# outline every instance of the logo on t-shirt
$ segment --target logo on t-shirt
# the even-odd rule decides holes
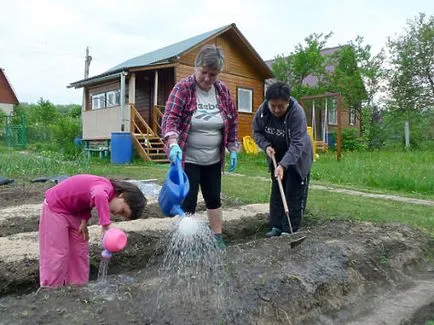
[[[285,135],[285,130],[281,129],[279,129],[272,127],[266,126],[265,129],[265,133],[266,133],[273,136],[280,137],[284,137]]]
[[[194,117],[196,119],[202,119],[206,121],[217,117],[220,113],[218,109],[217,110],[217,105],[211,104],[206,104],[198,103],[197,105],[197,109],[196,113]]]

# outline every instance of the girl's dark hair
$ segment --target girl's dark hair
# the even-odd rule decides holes
[[[140,189],[134,184],[126,181],[121,181],[113,179],[110,179],[117,196],[122,194],[125,201],[128,205],[132,213],[130,219],[134,220],[142,216],[145,207],[147,203],[147,201],[144,195]]]
[[[290,100],[290,86],[283,82],[275,82],[268,87],[266,91],[266,100],[277,99],[282,99],[288,101]]]

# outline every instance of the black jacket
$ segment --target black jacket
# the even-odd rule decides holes
[[[291,97],[287,113],[284,122],[287,128],[286,136],[287,150],[279,164],[286,168],[292,165],[296,170],[301,178],[305,178],[310,171],[313,160],[313,149],[312,142],[307,132],[307,127],[305,114],[303,109],[294,98]],[[270,125],[270,119],[272,116],[268,106],[268,102],[264,101],[255,114],[252,125],[254,140],[261,149],[265,151],[266,147],[271,145],[265,136],[265,127]]]

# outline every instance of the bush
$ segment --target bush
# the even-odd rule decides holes
[[[57,123],[50,126],[50,129],[52,133],[53,140],[60,151],[62,153],[69,158],[74,158],[81,152],[81,148],[74,143],[74,139],[81,134],[81,129],[80,120],[75,118],[69,117],[65,117],[58,119]]]
[[[355,128],[345,128],[343,129],[342,130],[342,150],[349,151],[360,151],[364,149],[361,139],[358,135],[357,133],[357,129]]]

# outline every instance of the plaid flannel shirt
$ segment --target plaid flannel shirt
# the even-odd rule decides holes
[[[178,145],[184,153],[187,148],[187,140],[193,114],[197,110],[196,95],[196,82],[193,74],[181,80],[175,85],[170,94],[165,107],[161,129],[165,139],[173,138],[177,138]],[[214,84],[216,90],[217,102],[224,124],[223,140],[221,148],[221,158],[224,163],[224,159],[225,147],[230,151],[238,151],[240,146],[238,139],[238,114],[231,95],[228,88],[220,81],[216,81]],[[166,154],[169,152],[166,141]]]

